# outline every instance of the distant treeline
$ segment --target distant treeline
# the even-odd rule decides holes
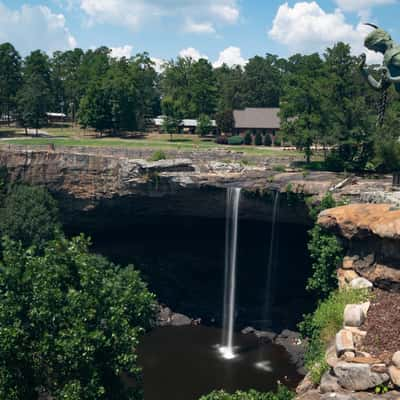
[[[231,132],[233,125],[232,110],[247,107],[281,107],[282,135],[293,144],[305,151],[306,157],[310,158],[313,145],[318,144],[325,148],[325,157],[332,156],[332,148],[336,148],[335,157],[360,169],[378,167],[367,164],[376,156],[377,137],[385,143],[396,143],[400,125],[398,96],[390,90],[385,128],[376,129],[377,110],[381,105],[381,93],[375,92],[364,82],[359,70],[360,58],[351,55],[350,46],[340,42],[322,54],[294,55],[286,59],[271,54],[251,58],[243,68],[223,66],[215,69],[207,59],[178,58],[165,63],[160,74],[147,53],[138,54],[130,59],[116,59],[111,57],[111,49],[104,47],[86,51],[79,49],[54,53],[51,57],[40,51],[35,51],[23,59],[10,43],[0,44],[0,103],[3,116],[16,119],[22,126],[36,128],[46,123],[46,112],[63,112],[83,126],[112,134],[144,130],[149,119],[161,114],[167,115],[172,120],[206,117],[215,118],[222,132]]]

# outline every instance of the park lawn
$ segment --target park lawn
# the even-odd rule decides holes
[[[250,155],[256,155],[274,157],[290,156],[295,158],[302,159],[302,153],[295,151],[285,151],[278,149],[264,147],[246,146],[233,146],[221,145],[211,142],[203,142],[179,140],[169,141],[166,136],[166,140],[144,139],[127,139],[115,138],[116,139],[107,138],[102,139],[90,138],[19,138],[0,141],[0,145],[14,144],[21,145],[47,145],[52,144],[62,146],[83,146],[104,147],[149,148],[171,150],[198,150],[217,149],[234,151],[239,152],[243,152]]]

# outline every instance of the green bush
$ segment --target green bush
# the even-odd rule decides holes
[[[263,143],[263,138],[260,132],[257,132],[255,136],[255,145],[257,146],[261,146]]]
[[[157,150],[150,156],[148,160],[154,162],[162,160],[166,160],[167,158],[166,154],[161,150]]]
[[[276,147],[280,147],[282,145],[282,141],[280,137],[278,136],[276,136],[274,142],[274,146]]]
[[[231,145],[243,145],[244,141],[243,137],[239,136],[233,136],[228,139],[228,144]]]
[[[253,141],[252,137],[252,133],[249,131],[248,130],[245,134],[244,140],[244,144],[247,145],[251,145]]]
[[[46,241],[53,239],[56,233],[60,228],[58,207],[56,202],[46,189],[39,187],[21,185],[12,187],[5,199],[3,207],[0,211],[0,232],[2,236],[6,236],[16,241],[20,241],[25,248],[34,245],[39,249],[43,247]]]
[[[306,368],[311,374],[312,379],[315,383],[319,383],[320,379],[328,367],[325,360],[325,354],[326,348],[336,334],[343,327],[343,315],[346,304],[357,304],[368,300],[369,296],[368,291],[360,290],[348,290],[338,291],[338,290],[331,293],[329,297],[323,301],[319,303],[318,307],[314,313],[305,316],[303,321],[299,325],[299,329],[303,336],[309,339],[305,360]]]
[[[295,394],[285,387],[280,384],[276,393],[268,392],[270,393],[262,393],[252,390],[245,392],[239,391],[234,394],[229,394],[223,391],[214,392],[206,396],[201,397],[199,400],[291,400],[294,398]]]
[[[47,243],[41,256],[34,256],[30,250],[24,250],[20,244],[5,239],[3,260],[0,266],[0,398],[9,400],[40,399],[39,393],[45,393],[47,398],[74,400],[86,399],[91,400],[118,399],[122,400],[143,399],[139,385],[129,389],[121,383],[121,375],[130,376],[134,382],[140,382],[141,376],[136,350],[143,333],[152,327],[155,316],[155,298],[147,289],[138,272],[132,266],[123,268],[114,265],[102,257],[90,254],[88,250],[88,241],[81,236],[72,240],[62,239]]]
[[[271,137],[269,133],[265,133],[267,134],[264,137],[264,146],[268,146],[268,147],[272,146],[272,141]]]

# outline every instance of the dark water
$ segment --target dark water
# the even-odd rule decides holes
[[[149,218],[147,224],[136,225],[126,230],[110,231],[105,227],[103,235],[93,235],[94,250],[123,265],[132,263],[139,269],[160,302],[179,312],[195,318],[200,317],[205,324],[218,326],[221,322],[222,317],[225,241],[225,221],[200,218],[162,218]],[[276,275],[272,284],[272,326],[267,327],[278,331],[286,328],[295,329],[303,314],[311,310],[313,303],[305,289],[307,277],[310,273],[310,264],[307,252],[307,228],[303,226],[278,224],[276,235],[279,247],[276,252]],[[236,320],[238,329],[250,325],[263,328],[258,322],[263,318],[262,309],[266,299],[268,258],[269,252],[271,225],[266,223],[239,221]]]
[[[144,380],[145,400],[198,400],[201,396],[209,393],[214,390],[224,389],[229,392],[240,390],[256,389],[263,392],[276,389],[278,380],[287,386],[294,388],[301,378],[297,373],[295,368],[290,362],[288,354],[282,347],[270,344],[259,344],[255,336],[236,334],[234,340],[238,357],[232,360],[225,360],[220,357],[217,347],[221,338],[221,329],[201,327],[172,327],[156,329],[145,337],[139,349],[139,362],[144,371]]]

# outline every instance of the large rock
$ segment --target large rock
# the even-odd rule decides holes
[[[395,367],[400,368],[400,351],[396,351],[398,352],[394,353],[393,358],[392,356],[392,361]]]
[[[388,374],[384,373],[383,374],[372,372],[370,365],[366,364],[357,364],[353,363],[341,362],[334,368],[334,372],[338,379],[339,385],[344,388],[348,390],[355,391],[363,391],[374,388],[377,386],[389,381],[390,378]]]
[[[355,350],[353,338],[353,335],[351,331],[343,329],[337,333],[335,340],[335,346],[337,355],[340,356],[345,353],[348,352],[354,352]]]
[[[352,239],[357,238],[361,239],[373,235],[375,235],[381,238],[400,239],[400,210],[392,210],[390,205],[386,204],[353,204],[323,211],[319,216],[318,223],[325,228],[334,232],[348,239]]]
[[[338,382],[338,378],[334,376],[329,372],[331,371],[327,371],[322,377],[321,379],[320,386],[320,391],[322,394],[327,393],[335,392],[340,390],[340,387]]]
[[[353,289],[359,290],[364,289],[371,289],[373,288],[373,284],[368,280],[364,278],[360,277],[353,279],[350,283],[350,287]]]
[[[389,369],[390,378],[394,385],[395,385],[398,387],[400,387],[400,369],[394,366],[390,366]]]
[[[363,323],[365,320],[365,314],[362,306],[358,305],[350,304],[345,307],[344,314],[344,323],[346,326],[355,327],[360,327]]]

